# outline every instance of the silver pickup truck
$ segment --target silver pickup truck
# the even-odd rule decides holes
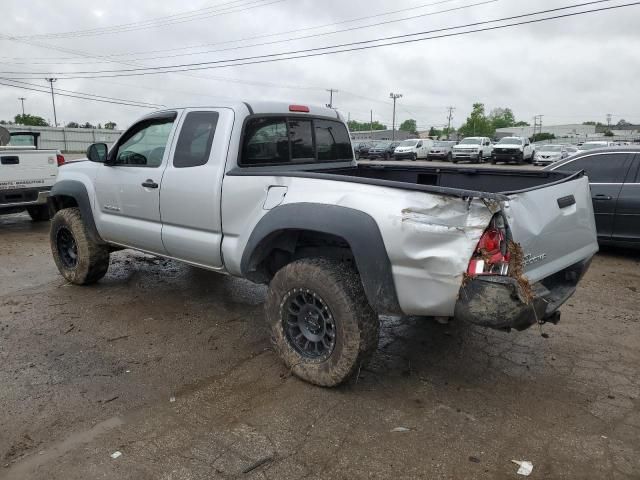
[[[144,117],[127,130],[110,150],[103,143],[90,146],[86,161],[63,166],[49,198],[53,217],[50,237],[54,260],[65,279],[76,284],[95,283],[107,273],[110,252],[126,247],[185,262],[198,267],[270,284],[264,311],[277,350],[288,367],[299,377],[318,385],[334,386],[351,376],[377,348],[380,314],[455,317],[462,321],[498,329],[524,329],[536,323],[558,322],[558,308],[571,296],[598,248],[588,181],[582,173],[394,166],[363,166],[356,163],[344,118],[330,109],[261,101],[228,103],[213,107],[168,109]]]

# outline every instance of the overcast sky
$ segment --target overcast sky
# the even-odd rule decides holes
[[[543,114],[545,124],[580,123],[587,120],[606,121],[606,113],[612,113],[614,124],[621,118],[640,124],[640,28],[640,5],[623,9],[474,34],[296,60],[192,72],[117,78],[58,80],[56,88],[170,106],[215,105],[215,98],[270,99],[322,105],[329,101],[328,87],[337,89],[333,104],[351,118],[368,122],[370,109],[376,120],[391,125],[392,106],[388,97],[391,91],[404,94],[398,103],[398,121],[415,117],[420,130],[446,123],[448,105],[456,106],[453,125],[462,124],[475,101],[484,102],[488,111],[495,107],[511,107],[517,118],[531,122],[534,115]],[[338,44],[436,29],[581,3],[587,0],[474,0],[350,0],[202,0],[158,1],[3,0],[1,5],[0,68],[2,72],[59,72],[112,70],[220,60]],[[123,128],[151,109],[93,102],[57,96],[58,123],[89,121],[94,124],[114,121]],[[0,119],[10,119],[21,110],[18,97],[26,97],[25,111],[53,120],[50,95],[0,85]],[[68,36],[63,33],[97,28],[96,35]],[[351,31],[296,40],[291,38],[347,29]],[[116,27],[120,25],[144,22],[171,15],[183,15],[159,22]],[[281,43],[245,48],[236,47],[289,39]],[[41,74],[35,80],[22,80],[48,87]],[[369,28],[352,28],[395,20],[399,21]],[[594,7],[630,2],[614,0]],[[135,54],[104,59],[107,54]],[[61,36],[37,37],[30,36],[57,33]],[[371,19],[345,22],[375,15]]]

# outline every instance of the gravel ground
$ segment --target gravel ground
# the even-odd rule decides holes
[[[351,478],[518,478],[513,460],[530,460],[534,466],[531,478],[576,479],[640,479],[640,252],[609,250],[599,253],[576,295],[565,305],[559,326],[544,326],[545,339],[537,328],[510,334],[455,324],[441,325],[424,318],[383,318],[381,340],[371,365],[351,382],[337,389],[320,389],[293,378],[273,353],[263,318],[264,287],[127,250],[113,255],[109,274],[98,284],[87,288],[68,285],[57,273],[48,247],[48,224],[33,224],[26,215],[0,216],[0,479],[72,479]]]

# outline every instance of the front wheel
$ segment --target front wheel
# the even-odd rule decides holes
[[[101,279],[107,272],[110,260],[108,247],[92,241],[87,233],[79,208],[67,208],[57,212],[52,220],[50,234],[50,243],[54,260],[60,272],[66,280],[74,284],[83,285],[94,283]]]
[[[481,151],[478,155],[477,162],[479,164],[480,164],[484,163],[483,154]]]
[[[45,205],[38,205],[27,207],[27,211],[31,218],[35,222],[39,222],[46,221],[50,220],[50,214],[49,210],[48,205],[44,204]]]
[[[450,152],[447,156],[446,160],[449,162],[453,161],[452,160],[452,155]]]
[[[271,329],[272,339],[280,356],[292,373],[304,380],[320,386],[330,387],[338,385],[346,380],[367,362],[376,349],[378,341],[379,324],[378,317],[368,303],[360,277],[354,268],[336,261],[319,258],[297,260],[287,265],[277,272],[270,284],[265,306],[266,319]]]
[[[414,153],[412,156],[412,160],[415,161],[418,159],[417,153]]]

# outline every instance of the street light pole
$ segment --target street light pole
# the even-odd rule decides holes
[[[24,101],[27,99],[24,97],[19,97],[19,100],[21,101],[22,107],[22,109],[23,121],[24,119],[25,114]]]
[[[395,128],[396,108],[396,102],[398,98],[402,98],[403,94],[397,94],[392,92],[391,94],[390,92],[390,97],[393,101],[393,110],[392,131],[392,141],[396,140],[395,139]]]
[[[339,90],[331,88],[333,89],[327,89],[326,92],[327,90],[330,94],[330,101],[327,105],[328,108],[333,108],[333,95],[334,93],[338,93],[338,91]]]
[[[57,127],[58,125],[57,121],[57,117],[55,103],[55,99],[54,95],[53,84],[57,79],[58,78],[54,78],[50,77],[52,78],[46,78],[44,79],[50,83],[53,109],[54,117],[54,126]]]

